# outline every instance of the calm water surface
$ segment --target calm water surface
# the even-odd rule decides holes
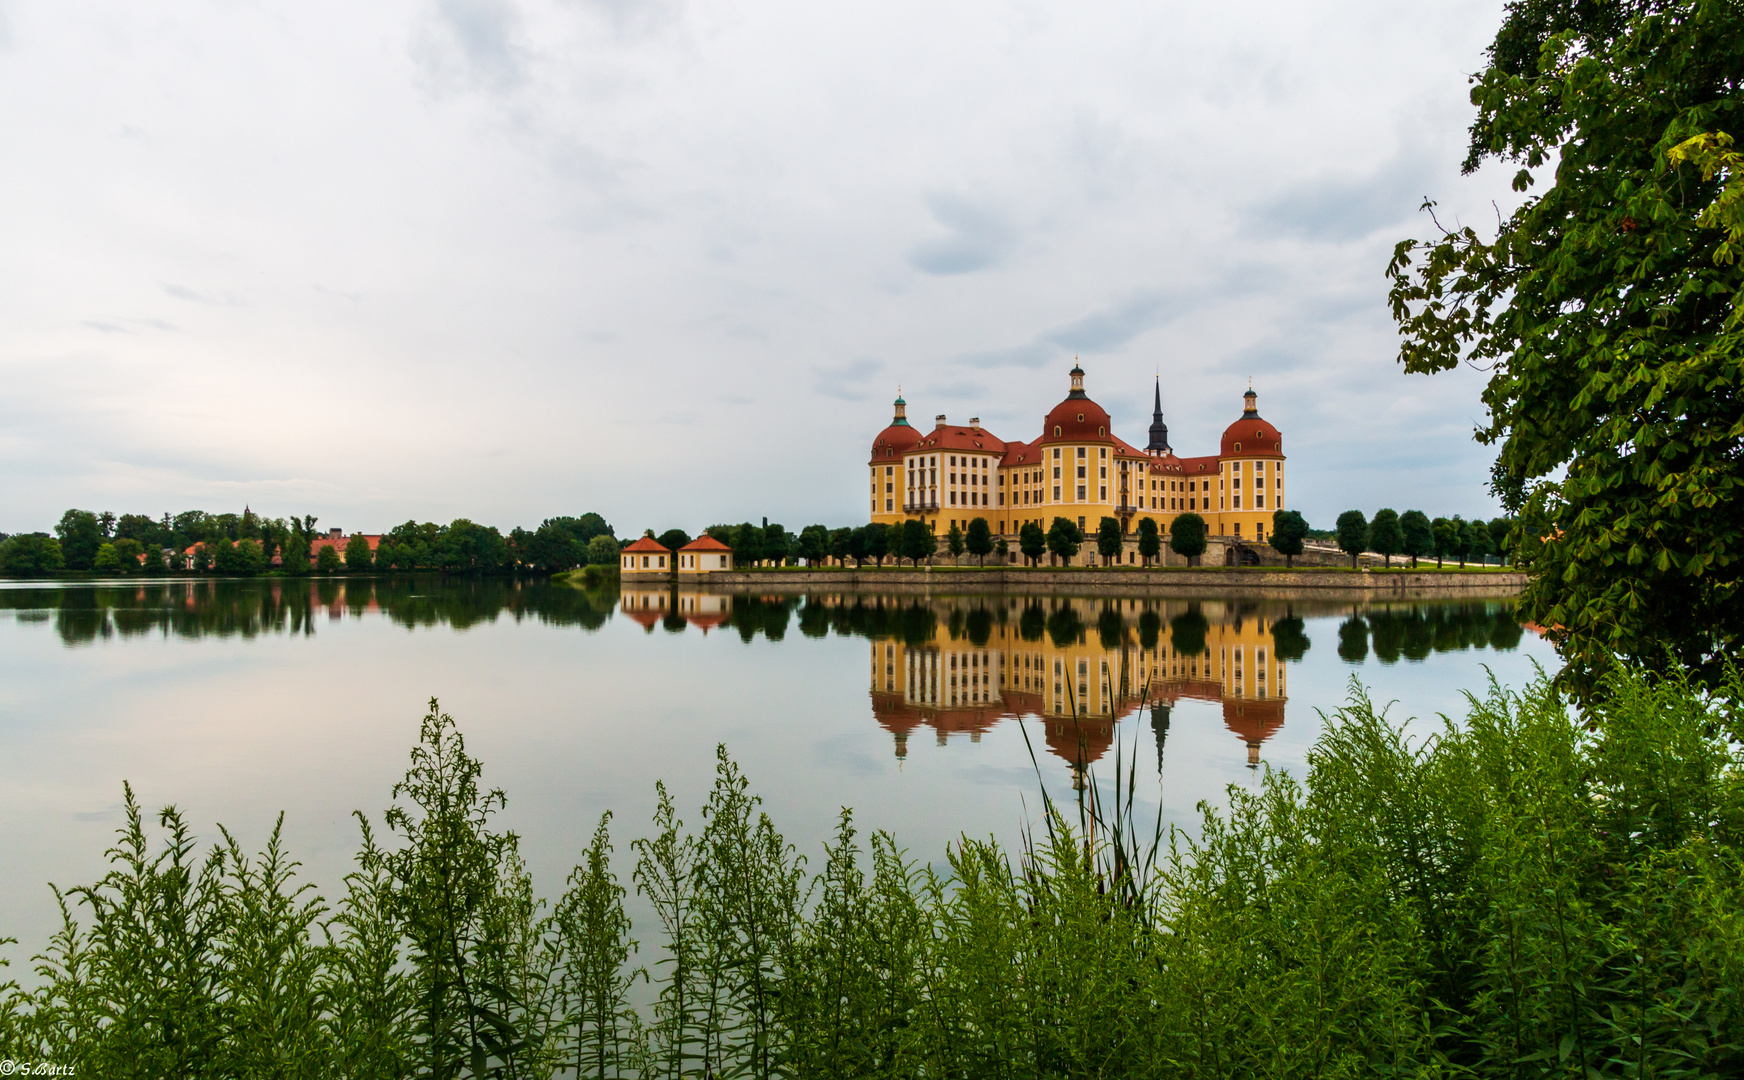
[[[13,962],[43,944],[56,919],[47,881],[71,886],[100,877],[128,781],[148,809],[174,802],[211,838],[219,821],[257,845],[282,809],[291,849],[317,884],[335,891],[356,846],[353,808],[380,814],[432,695],[459,721],[491,784],[508,790],[507,824],[518,832],[541,891],[555,893],[602,812],[613,809],[620,856],[651,815],[655,779],[665,779],[691,822],[712,778],[715,745],[726,743],[790,839],[814,857],[842,805],[855,807],[862,827],[889,829],[916,856],[934,861],[959,833],[1012,839],[1039,808],[1039,783],[1064,800],[1086,779],[1111,777],[1115,743],[1138,757],[1140,803],[1167,822],[1191,827],[1199,800],[1221,801],[1228,784],[1253,785],[1259,760],[1300,773],[1322,720],[1358,679],[1400,719],[1463,712],[1462,689],[1481,689],[1488,674],[1517,687],[1554,654],[1500,603],[1349,604],[1123,598],[820,595],[765,599],[650,590],[591,593],[541,583],[365,581],[0,584],[0,935],[21,938]],[[1137,703],[1148,694],[1167,723]]]

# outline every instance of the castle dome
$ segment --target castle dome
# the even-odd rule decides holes
[[[1277,428],[1259,416],[1257,409],[1257,394],[1250,388],[1244,396],[1244,410],[1241,418],[1230,425],[1223,433],[1220,452],[1222,457],[1282,457],[1281,435]]]
[[[1083,388],[1084,371],[1075,364],[1071,372],[1071,390],[1066,398],[1045,416],[1043,434],[1037,443],[1112,441],[1110,418],[1107,412],[1087,396]]]
[[[900,394],[893,403],[894,413],[892,422],[875,437],[871,453],[871,464],[894,461],[921,441],[922,434],[908,424],[906,417],[906,403]]]

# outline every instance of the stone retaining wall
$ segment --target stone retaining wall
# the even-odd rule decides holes
[[[1347,571],[1279,568],[1109,569],[990,568],[986,569],[926,568],[915,569],[811,570],[801,569],[713,572],[685,585],[742,592],[849,591],[904,593],[1003,592],[1110,593],[1134,590],[1152,594],[1242,596],[1281,598],[1345,595],[1372,598],[1497,598],[1514,596],[1526,585],[1526,574],[1508,571],[1445,573],[1417,571]]]

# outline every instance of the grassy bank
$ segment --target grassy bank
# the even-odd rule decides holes
[[[130,790],[108,877],[65,894],[66,928],[38,951],[33,990],[9,989],[0,1012],[0,1057],[71,1065],[83,1076],[617,1076],[1722,1076],[1744,1068],[1744,936],[1740,682],[1709,698],[1683,684],[1619,676],[1602,703],[1576,718],[1544,681],[1515,694],[1492,686],[1461,719],[1411,742],[1360,695],[1330,718],[1303,778],[1267,773],[1258,793],[1232,790],[1228,812],[1206,812],[1199,841],[1136,834],[1128,805],[1055,808],[1021,852],[966,838],[949,852],[947,874],[925,871],[887,835],[862,836],[845,810],[832,842],[808,860],[785,841],[723,749],[712,794],[687,825],[663,790],[651,839],[614,852],[607,815],[559,896],[542,903],[509,835],[493,823],[503,803],[434,701],[385,820],[363,818],[356,867],[330,904],[318,899],[276,840],[254,855],[227,840],[203,850],[174,809],[147,820]],[[622,903],[629,887],[648,897],[658,925],[631,928]],[[631,1009],[631,985],[645,978],[652,1009]]]

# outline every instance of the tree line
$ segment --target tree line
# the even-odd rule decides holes
[[[246,576],[275,570],[287,574],[380,571],[429,571],[470,574],[500,574],[522,569],[556,571],[591,562],[616,564],[619,548],[612,526],[596,513],[546,519],[535,531],[517,527],[505,535],[496,528],[461,518],[444,525],[410,520],[382,534],[377,548],[362,534],[350,535],[342,553],[332,544],[318,545],[324,536],[316,531],[317,517],[268,518],[246,508],[242,514],[191,511],[154,518],[147,515],[67,510],[52,531],[0,536],[0,572],[23,576],[73,571],[116,574],[142,572],[157,574],[188,571]]]
[[[1515,518],[1505,517],[1466,520],[1458,515],[1430,519],[1424,512],[1412,509],[1401,514],[1390,508],[1378,509],[1372,522],[1359,510],[1347,510],[1338,516],[1333,536],[1338,548],[1350,556],[1355,568],[1358,556],[1368,551],[1383,556],[1388,567],[1393,556],[1409,557],[1412,568],[1418,566],[1418,559],[1433,556],[1439,569],[1445,558],[1456,558],[1463,569],[1468,559],[1486,563],[1492,553],[1505,565],[1514,545]]]

